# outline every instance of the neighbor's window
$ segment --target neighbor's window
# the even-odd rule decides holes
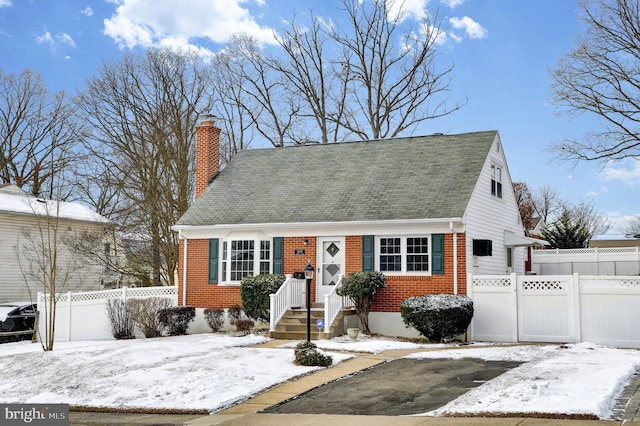
[[[423,273],[430,272],[429,263],[429,236],[412,236],[410,237],[379,237],[377,246],[378,248],[378,270],[382,272],[408,272],[410,273],[419,272]]]
[[[495,166],[491,166],[492,171],[491,184],[491,194],[499,198],[502,198],[502,168]]]
[[[259,274],[268,274],[271,270],[271,242],[267,240],[258,241],[254,240],[230,240],[222,242],[221,274],[222,273],[222,282],[235,281],[241,281],[243,277]]]

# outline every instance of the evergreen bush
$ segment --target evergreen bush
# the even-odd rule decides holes
[[[245,314],[250,318],[257,321],[265,322],[269,322],[270,318],[270,294],[275,294],[285,281],[286,277],[281,274],[263,274],[256,276],[247,276],[242,279],[240,287],[240,294]]]
[[[195,316],[195,307],[191,306],[177,306],[163,309],[158,312],[158,318],[160,322],[170,336],[186,335],[190,322],[194,320]]]
[[[318,351],[317,347],[314,343],[307,341],[303,341],[296,345],[294,351],[295,359],[294,363],[297,365],[308,366],[314,366],[327,367],[332,365],[333,361],[331,356],[322,353]]]
[[[203,311],[206,322],[209,326],[213,331],[213,332],[217,332],[221,329],[224,324],[224,309],[220,308],[207,308]]]
[[[427,338],[432,342],[440,342],[444,340],[449,340],[465,332],[473,316],[473,301],[465,295],[435,294],[412,297],[404,300],[400,304],[401,315],[406,326],[415,328],[419,333]]]

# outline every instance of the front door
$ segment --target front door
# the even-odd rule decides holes
[[[336,237],[322,237],[318,239],[318,260],[318,269],[317,267],[318,274],[316,282],[316,302],[324,302],[324,295],[329,293],[334,289],[342,274],[344,274],[344,261],[345,257],[344,252],[344,238]]]

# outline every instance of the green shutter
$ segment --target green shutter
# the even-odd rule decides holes
[[[208,282],[212,284],[218,284],[218,276],[219,250],[219,239],[214,238],[209,240],[209,253],[208,276]]]
[[[363,235],[362,238],[362,271],[374,271],[374,235]]]
[[[284,237],[273,237],[273,274],[283,274],[284,268]]]
[[[432,274],[444,274],[444,234],[432,234]]]

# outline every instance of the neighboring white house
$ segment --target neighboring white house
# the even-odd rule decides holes
[[[42,276],[52,270],[46,256],[54,251],[57,255],[57,292],[100,290],[104,271],[103,266],[86,256],[84,251],[78,251],[73,248],[79,243],[102,246],[104,232],[109,223],[107,219],[81,204],[40,199],[29,195],[16,185],[6,184],[0,186],[0,287],[0,302],[16,300],[35,300],[38,292],[43,291]],[[58,245],[53,245],[54,238]]]

